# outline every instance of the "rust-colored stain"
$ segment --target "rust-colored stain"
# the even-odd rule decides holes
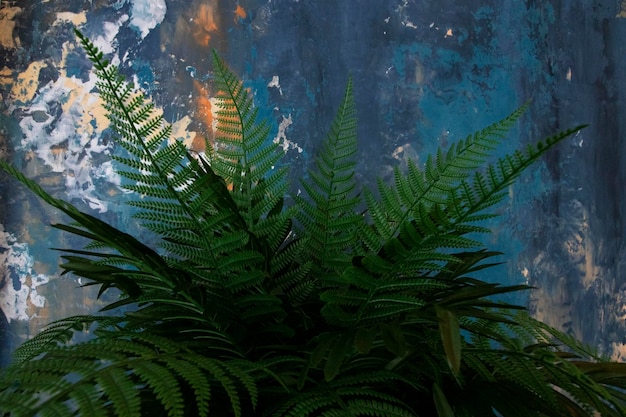
[[[215,0],[212,0],[201,3],[194,14],[193,20],[192,34],[195,42],[204,47],[208,47],[212,35],[219,30],[218,23],[218,14],[216,13],[217,7]]]
[[[13,49],[21,46],[19,38],[14,38],[13,33],[16,24],[14,20],[17,15],[23,10],[19,7],[12,7],[4,6],[0,8],[0,46],[1,46],[7,49]],[[2,2],[6,4],[10,2]]]
[[[42,69],[48,67],[47,63],[43,61],[34,61],[22,72],[18,75],[17,79],[13,84],[11,90],[11,98],[16,101],[19,101],[23,103],[27,103],[35,97],[39,84],[39,75]]]
[[[191,145],[189,146],[191,150],[198,152],[202,152],[206,151],[206,138],[199,134],[197,132],[193,139]]]
[[[201,123],[206,131],[208,132],[212,131],[213,120],[212,111],[212,104],[210,100],[209,92],[207,87],[197,80],[193,80],[194,87],[196,94],[195,103],[196,107],[195,118],[197,122]]]
[[[235,23],[240,23],[241,21],[246,19],[247,15],[246,11],[245,10],[242,6],[238,5],[237,5],[236,9],[234,12],[235,16],[234,19]]]

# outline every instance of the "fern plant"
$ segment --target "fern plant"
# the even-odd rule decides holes
[[[504,286],[479,280],[474,273],[494,266],[495,254],[475,239],[476,233],[488,233],[484,220],[493,218],[511,183],[546,152],[583,126],[567,130],[490,163],[490,156],[526,107],[428,158],[423,168],[410,161],[406,173],[396,168],[393,185],[378,182],[376,191],[360,190],[355,178],[356,116],[351,79],[326,139],[293,205],[285,205],[288,183],[279,148],[269,138],[270,128],[239,79],[215,53],[213,57],[219,104],[216,142],[200,155],[190,153],[182,143],[170,139],[171,129],[141,92],[132,88],[86,37],[76,32],[100,80],[98,86],[122,152],[114,156],[127,187],[137,197],[130,202],[143,226],[161,238],[154,247],[56,198],[7,163],[0,166],[46,202],[67,214],[74,222],[53,226],[89,240],[83,249],[64,249],[62,269],[100,287],[99,295],[116,288],[120,297],[103,308],[103,314],[68,317],[52,324],[16,350],[12,363],[0,376],[0,414],[7,416],[407,416],[562,416],[626,416],[626,365],[610,362],[576,340],[528,316],[523,307],[496,300],[497,295],[529,289],[523,285]],[[85,341],[75,336],[87,331],[94,336]]]

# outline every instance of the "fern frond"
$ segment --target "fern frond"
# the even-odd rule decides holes
[[[182,142],[176,141],[170,142],[171,126],[164,122],[163,117],[145,97],[125,82],[116,68],[103,58],[102,54],[84,35],[76,33],[95,68],[99,81],[97,85],[113,129],[119,135],[117,141],[133,158],[119,157],[116,161],[129,164],[135,171],[118,170],[132,183],[123,185],[128,189],[144,196],[143,202],[135,206],[143,210],[138,216],[146,221],[145,226],[168,238],[167,248],[177,255],[188,255],[188,247],[192,246],[203,252],[203,256],[193,258],[203,265],[218,268],[220,254],[212,244],[211,237],[217,232],[221,234],[228,230],[225,225],[239,222],[240,217],[229,200],[223,198],[227,193],[225,184],[221,179],[191,156]],[[177,209],[160,218],[158,222],[149,221],[163,214],[163,204],[177,204]],[[222,213],[219,218],[206,221],[217,213]],[[240,247],[245,246],[246,242],[242,240]]]
[[[326,272],[343,266],[350,259],[346,256],[350,250],[359,247],[353,244],[363,220],[356,210],[361,200],[355,191],[356,187],[354,172],[356,152],[356,113],[353,95],[352,79],[349,77],[343,99],[334,119],[330,130],[315,161],[316,171],[309,170],[309,180],[300,182],[309,198],[295,196],[298,211],[296,215],[303,227],[303,237],[307,240],[309,247],[307,257],[320,266],[315,268]]]
[[[488,166],[485,174],[474,170],[474,181],[470,183],[453,175],[448,177],[442,174],[422,174],[414,164],[409,164],[408,172],[405,177],[396,170],[396,188],[379,183],[381,198],[380,202],[375,199],[372,193],[366,193],[366,200],[370,217],[378,238],[370,231],[363,234],[369,247],[378,250],[394,247],[394,256],[401,254],[402,258],[416,248],[431,250],[439,248],[461,248],[468,249],[480,246],[478,242],[465,236],[470,233],[483,232],[488,230],[474,223],[494,216],[484,211],[500,202],[506,195],[506,189],[528,166],[536,161],[550,148],[583,127],[579,126],[547,139],[545,143],[540,142],[534,147],[527,147],[524,152],[518,151],[511,155],[499,159],[495,165]],[[423,194],[436,188],[442,192],[440,200],[423,199]],[[442,187],[442,178],[449,178],[448,184]],[[399,241],[394,246],[390,246],[393,241]],[[389,257],[389,251],[385,250],[385,256]],[[380,242],[385,242],[385,248]]]
[[[409,161],[406,174],[402,174],[398,167],[394,170],[395,190],[379,181],[378,188],[382,198],[383,206],[371,205],[368,201],[368,209],[380,237],[381,243],[395,236],[406,221],[412,218],[420,218],[415,210],[422,206],[428,208],[433,205],[446,204],[450,193],[458,187],[459,182],[482,166],[512,126],[521,116],[525,111],[528,105],[523,105],[505,118],[451,146],[445,151],[438,149],[436,157],[428,156],[423,172],[413,161]],[[373,196],[365,197],[371,201]]]
[[[254,406],[258,394],[255,380],[247,374],[258,367],[241,361],[233,362],[215,360],[198,355],[167,339],[140,333],[117,332],[104,334],[97,339],[75,345],[49,349],[42,358],[10,367],[3,376],[13,388],[0,393],[0,406],[6,406],[8,410],[17,410],[19,405],[28,410],[22,415],[33,415],[53,407],[60,407],[69,414],[75,412],[84,416],[91,409],[113,409],[117,415],[141,416],[156,404],[165,409],[168,416],[185,416],[193,409],[192,415],[208,415],[211,407],[223,407],[213,394],[219,390],[229,398],[235,416],[242,416],[243,393],[248,393],[248,400]],[[188,386],[196,393],[192,398],[187,395]],[[68,380],[66,376],[72,376],[73,381]],[[36,391],[41,394],[33,396]]]
[[[522,151],[517,151],[498,160],[496,164],[488,166],[485,174],[476,171],[472,184],[463,180],[448,203],[449,208],[454,211],[453,218],[456,223],[462,224],[466,222],[468,217],[475,215],[496,204],[504,198],[506,188],[527,168],[535,162],[550,149],[564,139],[579,131],[585,126],[579,126],[566,130],[546,139],[545,142],[539,142],[534,146],[529,145]]]
[[[394,373],[381,371],[374,371],[370,372],[350,374],[325,384],[320,384],[314,387],[296,393],[271,414],[277,416],[337,416],[356,415],[414,417],[418,415],[407,403],[401,400],[399,396],[386,392],[388,387],[395,387],[391,391],[414,388],[405,380]]]
[[[134,382],[128,378],[126,373],[123,369],[113,368],[106,372],[101,372],[96,378],[97,383],[106,394],[106,398],[111,402],[114,410],[117,415],[122,415],[132,417],[136,416],[141,417],[141,401],[139,395],[140,392]]]
[[[315,287],[315,282],[309,275],[313,268],[313,261],[308,261],[300,265],[295,265],[283,272],[279,272],[273,275],[275,288],[273,291],[285,294],[288,300],[295,305],[299,304],[305,301],[311,293]]]
[[[216,173],[232,186],[232,196],[249,231],[261,238],[267,236],[258,232],[266,233],[275,227],[264,225],[259,229],[256,225],[263,219],[281,224],[287,222],[287,218],[279,213],[275,216],[268,216],[277,206],[282,206],[282,199],[287,190],[286,170],[278,167],[282,154],[278,145],[269,140],[270,127],[266,120],[259,118],[258,113],[243,84],[214,51],[213,60],[218,92],[217,99],[219,107],[216,116],[218,134],[216,138],[216,152],[211,156],[209,163]]]
[[[74,337],[76,332],[83,332],[88,330],[93,323],[102,320],[106,325],[117,320],[111,317],[99,316],[82,315],[69,317],[51,323],[31,339],[27,340],[14,351],[12,357],[13,363],[20,363],[29,361],[44,353],[49,349],[66,344]]]
[[[474,223],[494,215],[485,211],[499,202],[506,196],[507,187],[531,164],[538,160],[546,151],[561,141],[579,130],[581,126],[560,133],[533,147],[527,147],[524,152],[518,151],[511,155],[499,159],[495,165],[488,166],[485,174],[475,170],[473,183],[451,177],[456,182],[454,186],[440,187],[442,177],[434,174],[425,176],[414,165],[410,165],[405,179],[396,174],[396,188],[379,183],[380,201],[376,200],[372,193],[366,193],[365,197],[372,226],[361,233],[368,246],[375,252],[367,257],[372,261],[377,257],[381,257],[394,264],[393,271],[402,271],[407,264],[406,260],[430,253],[438,257],[453,250],[478,248],[482,244],[466,235],[489,230]],[[424,192],[422,183],[439,187],[447,193],[445,200],[437,201],[424,200],[419,192]],[[424,273],[436,272],[438,264],[430,265],[426,264]],[[433,184],[427,182],[430,176]]]

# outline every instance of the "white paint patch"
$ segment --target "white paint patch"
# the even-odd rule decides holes
[[[123,15],[115,22],[104,22],[102,30],[102,35],[95,38],[92,42],[105,54],[110,54],[115,51],[116,43],[115,37],[116,37],[118,33],[120,28],[128,19],[128,15]]]
[[[196,132],[187,130],[192,122],[191,116],[187,115],[181,119],[173,123],[172,124],[172,140],[178,140],[183,141],[187,148],[191,148],[194,137],[195,139]]]
[[[53,23],[53,26],[68,22],[72,23],[76,26],[82,25],[86,23],[86,12],[79,13],[65,12],[58,12],[56,15],[56,19]]]
[[[409,0],[403,0],[401,4],[396,7],[395,11],[398,15],[400,17],[400,21],[403,26],[414,29],[417,29],[417,27],[413,22],[409,20],[408,15],[407,9],[409,5]]]
[[[211,116],[212,125],[211,123],[211,129],[214,135],[217,134],[218,116],[217,112],[220,110],[220,102],[217,97],[210,97],[209,100],[210,104]]]
[[[267,84],[268,88],[277,88],[281,96],[283,95],[279,80],[279,76],[278,75],[274,75],[271,81]]]
[[[40,88],[34,100],[26,107],[21,110],[27,112],[20,122],[23,138],[16,150],[33,151],[52,171],[65,174],[67,194],[71,198],[78,198],[84,201],[93,209],[102,213],[108,210],[107,203],[96,196],[94,181],[103,178],[116,185],[120,184],[120,179],[109,162],[97,165],[93,163],[94,156],[108,153],[110,145],[106,145],[101,142],[102,131],[110,125],[103,112],[101,101],[98,96],[91,92],[96,82],[96,77],[92,72],[88,81],[84,82],[74,77],[60,77]],[[60,106],[62,111],[58,112]]]
[[[49,277],[42,274],[37,274],[33,271],[34,259],[30,254],[28,244],[18,242],[14,235],[4,231],[0,224],[0,270],[6,280],[0,291],[0,307],[9,322],[16,320],[27,321],[33,318],[36,314],[29,315],[29,307],[41,308],[45,306],[46,299],[37,292],[37,287],[49,283]]]
[[[159,25],[164,20],[167,10],[165,0],[132,0],[131,11],[131,17],[130,24],[139,30],[142,39],[148,35],[150,31]]]
[[[303,149],[296,143],[292,142],[287,138],[286,131],[289,126],[293,124],[292,117],[290,113],[288,117],[282,116],[282,120],[279,125],[278,132],[276,136],[273,140],[274,144],[279,144],[282,148],[285,153],[290,149],[297,149],[298,153],[302,153]]]

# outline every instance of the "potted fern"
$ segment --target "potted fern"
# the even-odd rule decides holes
[[[114,288],[121,294],[99,314],[76,316],[57,321],[18,348],[0,380],[0,413],[6,416],[440,416],[626,416],[625,365],[610,362],[572,338],[528,316],[523,307],[498,301],[493,296],[528,289],[523,285],[505,286],[483,282],[474,273],[494,266],[493,253],[471,237],[489,231],[482,222],[495,216],[494,207],[506,197],[508,186],[543,154],[583,126],[568,130],[488,164],[490,155],[525,108],[428,158],[424,168],[410,162],[406,171],[395,170],[393,186],[379,181],[376,191],[360,190],[355,180],[356,122],[351,80],[308,179],[301,183],[305,193],[286,206],[287,170],[279,164],[283,153],[269,139],[270,125],[258,117],[257,109],[237,76],[214,54],[215,79],[220,92],[216,144],[201,155],[191,154],[182,143],[170,140],[170,128],[141,92],[131,87],[88,39],[76,32],[99,77],[98,89],[123,153],[113,157],[135,198],[130,202],[143,225],[161,238],[156,248],[56,198],[7,163],[0,163],[2,168],[51,205],[67,214],[74,222],[53,226],[90,241],[84,249],[64,249],[62,269],[100,286],[100,295]],[[95,336],[85,341],[75,341],[76,335],[87,330]]]

